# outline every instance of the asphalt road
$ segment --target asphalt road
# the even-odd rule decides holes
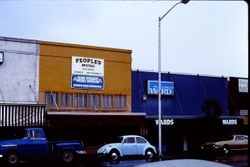
[[[120,161],[116,163],[112,163],[107,161],[101,161],[97,160],[94,156],[87,156],[83,158],[80,158],[75,162],[71,164],[65,164],[59,161],[49,160],[45,161],[33,162],[24,162],[14,167],[35,167],[33,166],[40,167],[134,167],[137,165],[152,163],[143,159],[123,159]],[[200,159],[212,161],[227,164],[236,167],[248,167],[248,152],[238,152],[236,153],[232,153],[228,155],[224,155],[222,154],[211,156],[189,155],[185,154],[179,155],[170,155],[166,156],[161,160],[163,161],[167,160],[180,159]],[[5,165],[1,164],[0,167],[5,167]],[[155,162],[159,160],[155,160],[151,162]]]

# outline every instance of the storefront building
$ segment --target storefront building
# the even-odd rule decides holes
[[[131,55],[132,51],[130,50],[109,48],[60,43],[2,37],[0,39],[0,46],[1,58],[1,96],[0,100],[4,103],[29,103],[33,104],[40,103],[45,103],[49,106],[49,111],[72,111],[95,112],[131,112]]]
[[[131,50],[114,49],[101,47],[95,47],[79,45],[58,43],[39,41],[40,49],[39,85],[39,102],[46,103],[49,107],[49,111],[71,111],[94,112],[131,112],[131,65]]]
[[[4,37],[0,37],[0,51],[1,55],[0,70],[0,103],[19,103],[38,104],[39,80],[39,70],[38,72],[39,66],[39,52],[38,41],[32,40],[27,40],[12,38]]]
[[[38,98],[39,86],[38,72],[39,62],[39,51],[38,42],[34,40],[27,40],[12,38],[4,37],[0,37],[0,128],[14,127],[25,126],[43,126],[46,124],[45,111],[45,104],[39,104]]]
[[[48,134],[54,137],[66,137],[82,139],[89,145],[95,145],[122,134],[139,134],[148,138],[153,144],[157,145],[158,127],[158,72],[131,71],[132,50],[112,48],[33,40],[4,37],[0,37],[0,127],[45,126],[50,130]],[[220,135],[241,129],[243,124],[248,125],[247,118],[249,105],[246,101],[242,107],[239,103],[243,100],[237,101],[238,95],[236,81],[223,77],[162,73],[162,134],[165,151],[182,151],[197,150],[200,144],[210,136]],[[248,92],[241,92],[240,98],[245,99]]]
[[[87,144],[94,145],[107,139],[105,138],[123,134],[130,130],[137,134],[140,129],[141,125],[143,125],[145,114],[132,113],[131,106],[131,96],[132,92],[131,85],[131,50],[89,46],[40,41],[40,56],[39,79],[39,102],[47,104],[48,118],[48,125],[54,128],[57,132],[62,131],[63,134],[68,129],[70,136],[80,134],[87,140]],[[133,123],[129,122],[133,119]]]
[[[100,134],[106,132],[108,127],[115,127],[117,130],[112,133],[118,134],[120,129],[135,129],[139,131],[141,126],[144,122],[145,114],[141,113],[133,113],[131,109],[131,96],[132,92],[131,85],[131,50],[114,48],[101,47],[43,41],[12,38],[4,37],[0,37],[0,45],[1,59],[0,70],[0,103],[5,105],[9,104],[36,105],[46,104],[46,123],[48,127],[56,129],[56,131],[67,131],[67,129],[71,131],[76,131],[81,128],[84,132],[83,136],[93,133],[93,130]],[[1,119],[5,119],[5,113],[10,113],[10,109],[1,108]],[[30,113],[26,112],[25,118],[33,119]],[[16,121],[20,117],[14,117],[12,121]],[[14,113],[19,113],[19,110],[15,110]],[[15,125],[7,123],[6,126]],[[9,114],[11,119],[13,114]],[[132,124],[128,122],[134,120]]]
[[[224,77],[218,77],[195,75],[179,74],[163,73],[162,72],[161,89],[161,110],[162,114],[161,118],[163,151],[200,151],[200,144],[211,138],[215,138],[223,135],[227,135],[233,131],[242,128],[243,121],[243,117],[239,115],[230,115],[228,108],[228,79]],[[158,142],[158,73],[150,71],[141,71],[137,70],[132,72],[132,88],[133,92],[132,99],[132,110],[139,113],[144,112],[146,113],[146,127],[145,131],[148,138],[150,138],[157,146]]]

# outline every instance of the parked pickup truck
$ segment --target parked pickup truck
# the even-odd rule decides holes
[[[87,154],[84,150],[83,143],[80,141],[61,141],[49,142],[46,137],[43,128],[25,128],[19,137],[5,140],[0,139],[0,160],[2,159],[6,161],[9,165],[14,165],[20,162],[20,160],[26,159],[30,160],[39,158],[61,158],[64,162],[68,163],[73,161],[77,155]]]

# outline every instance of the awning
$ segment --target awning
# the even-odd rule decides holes
[[[183,116],[175,115],[171,116],[162,116],[161,119],[161,124],[164,126],[180,125],[181,124],[185,126],[192,124],[197,124],[206,123],[211,121],[215,121],[216,120],[212,120],[207,117],[195,116]],[[218,120],[219,120],[223,126],[236,126],[243,125],[244,116],[222,116],[217,119]],[[146,116],[146,122],[152,125],[158,125],[158,116],[154,115],[152,116]]]
[[[3,103],[5,104],[0,104],[0,127],[15,127],[34,126],[45,126],[46,122],[45,115],[45,110],[46,106],[43,104],[15,104]]]
[[[139,126],[144,125],[145,117],[145,113],[139,113],[119,112],[100,113],[94,112],[96,113],[88,112],[47,112],[47,121],[49,126],[58,127],[75,127],[96,126],[100,126],[104,127],[115,126],[124,126],[122,127],[131,126]]]

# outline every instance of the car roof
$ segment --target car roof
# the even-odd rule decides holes
[[[137,135],[123,135],[119,137],[139,137],[144,138],[144,137]]]
[[[231,136],[243,136],[248,138],[248,135],[239,134],[235,134]]]

